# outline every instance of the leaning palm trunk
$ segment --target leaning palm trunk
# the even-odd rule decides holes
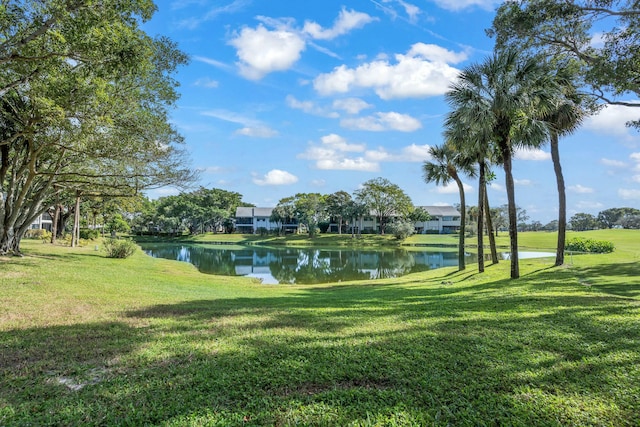
[[[463,184],[458,175],[454,172],[451,176],[455,181],[457,185],[459,190],[460,204],[460,228],[459,233],[458,256],[458,270],[461,271],[466,269],[465,260],[465,234],[466,212],[466,207],[464,189]]]
[[[485,184],[484,189],[484,207],[487,225],[487,228],[490,245],[491,256],[492,264],[496,264],[499,262],[498,258],[495,238],[492,221],[490,208],[487,191]]]
[[[566,236],[566,200],[565,185],[560,160],[559,151],[558,136],[557,132],[553,131],[551,133],[550,143],[551,155],[556,177],[559,201],[558,233],[557,240],[557,246],[555,266],[561,266],[564,262],[564,256]]]

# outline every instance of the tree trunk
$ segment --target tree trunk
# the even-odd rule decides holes
[[[10,255],[8,254],[16,255],[20,255],[20,239],[18,235],[11,228],[11,231],[3,233],[0,239],[0,255]]]
[[[495,237],[493,231],[493,227],[490,208],[486,186],[485,184],[484,189],[484,206],[485,214],[487,225],[488,235],[490,243],[490,248],[491,254],[492,264],[496,264],[499,262],[497,252]]]
[[[455,181],[459,189],[461,222],[460,223],[459,237],[458,250],[458,272],[466,269],[465,261],[465,233],[466,211],[466,206],[464,190],[463,184],[456,172],[455,172],[452,177]]]
[[[51,244],[55,244],[58,236],[57,237],[58,231],[58,225],[60,214],[62,207],[58,202],[55,206],[54,211],[52,218],[52,229]]]
[[[74,217],[74,223],[72,236],[71,243],[71,247],[74,247],[78,245],[79,241],[80,216],[80,194],[77,192],[76,199]]]
[[[506,187],[508,200],[508,209],[509,227],[510,245],[511,279],[515,279],[519,278],[519,260],[517,234],[517,212],[515,200],[515,187],[512,172],[512,159],[508,139],[499,142],[503,158],[503,166],[505,174]]]
[[[558,228],[557,245],[555,266],[560,266],[564,264],[564,257],[566,237],[566,198],[564,178],[560,161],[558,136],[557,132],[552,131],[550,141],[551,155],[555,172],[557,184],[559,202],[558,207],[559,207]]]
[[[484,195],[482,190],[486,184],[485,181],[485,165],[484,161],[479,161],[479,180],[478,203],[477,233],[478,268],[479,273],[484,272],[484,255],[483,238],[484,228],[483,224],[484,208]]]

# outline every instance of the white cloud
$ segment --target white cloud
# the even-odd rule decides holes
[[[227,70],[231,70],[232,68],[231,66],[223,62],[215,60],[210,58],[199,56],[193,56],[192,58],[197,61],[202,62],[220,69]]]
[[[257,127],[245,127],[240,129],[235,132],[235,134],[244,136],[262,138],[271,138],[277,136],[279,133],[275,130],[265,126],[261,126]]]
[[[349,144],[346,139],[336,134],[330,134],[321,138],[321,144],[317,145],[311,144],[304,153],[299,154],[297,158],[307,159],[315,161],[316,168],[323,170],[345,170],[368,171],[378,171],[379,167],[378,163],[367,160],[361,156],[354,158],[348,158],[346,153],[363,152],[367,147],[363,144]]]
[[[344,65],[337,67],[330,73],[319,75],[314,81],[314,87],[321,95],[330,95],[338,93],[346,93],[356,88],[372,88],[380,98],[387,100],[397,98],[422,98],[432,96],[442,95],[448,90],[449,86],[457,77],[459,70],[447,64],[457,63],[466,59],[468,54],[461,52],[457,53],[445,49],[439,46],[419,43],[413,45],[406,55],[398,54],[394,56],[396,61],[393,65],[387,58],[379,58],[371,62],[361,65],[356,68],[349,68]]]
[[[357,118],[348,118],[341,120],[340,125],[345,128],[355,130],[375,131],[376,132],[394,130],[404,132],[413,132],[422,127],[420,121],[408,115],[402,114],[395,112],[389,112],[385,113],[379,112],[374,115]]]
[[[370,160],[378,162],[384,161],[393,162],[422,162],[430,158],[429,149],[429,145],[423,145],[419,146],[415,144],[403,148],[399,154],[390,153],[385,149],[381,147],[376,150],[370,150],[366,152],[365,157]]]
[[[531,180],[527,179],[514,179],[514,184],[521,186],[529,186],[533,185],[533,182]]]
[[[443,186],[436,186],[433,191],[439,194],[459,194],[459,189],[457,185],[454,181],[450,181],[449,183]],[[463,182],[463,188],[465,193],[469,193],[473,191],[473,187]]]
[[[587,201],[580,201],[576,203],[576,207],[581,210],[595,210],[603,208],[604,206],[603,204],[599,202]]]
[[[599,161],[601,161],[601,163],[607,166],[619,168],[623,168],[628,167],[626,163],[621,161],[603,158]]]
[[[457,11],[476,6],[489,11],[494,10],[496,6],[503,2],[500,0],[433,0],[438,6],[444,9],[455,11]]]
[[[425,144],[426,145],[419,145],[413,144],[409,146],[404,148],[403,149],[403,155],[406,161],[417,162],[422,162],[431,158],[429,151],[430,146]]]
[[[316,168],[323,170],[347,170],[360,171],[377,172],[380,168],[378,163],[368,161],[361,157],[356,158],[328,159],[317,160],[316,164]]]
[[[186,19],[179,22],[180,27],[191,29],[195,29],[203,23],[214,19],[223,14],[231,14],[242,10],[246,5],[250,4],[250,0],[235,0],[226,5],[213,8],[200,16]],[[199,4],[202,2],[194,1],[186,1],[181,1],[172,3],[172,9],[179,9],[195,3],[195,4]]]
[[[583,186],[579,184],[575,185],[566,187],[569,191],[580,194],[594,193],[594,189],[592,188]]]
[[[333,101],[333,108],[336,109],[345,111],[350,114],[357,114],[361,111],[365,109],[371,108],[374,106],[358,98],[345,98]]]
[[[323,108],[311,101],[300,101],[291,95],[287,95],[286,100],[287,105],[291,108],[301,110],[306,113],[318,116],[325,117],[334,118],[338,118],[340,114]]]
[[[322,179],[315,179],[311,181],[311,185],[315,187],[323,187],[326,185],[326,181]]]
[[[618,192],[619,197],[620,197],[625,200],[640,200],[640,189],[619,189]]]
[[[306,21],[304,26],[303,31],[308,34],[313,38],[319,40],[330,40],[345,34],[354,29],[358,29],[363,27],[367,24],[379,19],[372,17],[365,13],[359,12],[352,10],[347,10],[343,8],[336,19],[332,28],[325,29],[316,22]]]
[[[315,161],[316,168],[324,170],[380,171],[380,162],[422,162],[428,154],[428,145],[420,146],[413,144],[404,148],[397,153],[392,153],[383,148],[375,150],[366,150],[366,144],[350,144],[346,139],[336,134],[330,134],[321,138],[321,144],[310,144],[305,152],[298,154],[298,158]],[[356,157],[350,157],[348,153],[364,153]]]
[[[205,77],[206,78],[201,78],[195,81],[194,85],[196,86],[210,88],[216,88],[219,86],[219,82]]]
[[[603,48],[606,40],[605,37],[605,33],[601,32],[597,32],[592,35],[592,37],[590,43],[591,47],[596,48]]]
[[[514,157],[519,160],[542,161],[551,160],[551,154],[540,149],[537,149],[521,147],[514,152]]]
[[[260,123],[256,120],[231,111],[217,109],[219,110],[211,110],[202,112],[201,115],[212,117],[217,119],[234,123],[242,124],[248,126],[256,126]]]
[[[636,175],[632,176],[632,181],[639,183],[640,183],[640,175]]]
[[[298,33],[284,29],[269,30],[260,23],[257,28],[243,28],[237,36],[229,42],[236,48],[239,61],[240,73],[245,77],[251,80],[258,80],[270,72],[287,70],[299,59],[306,46],[303,39]]]
[[[490,184],[489,182],[489,188],[496,191],[501,192],[505,192],[506,190],[504,186],[495,182],[491,182]]]
[[[405,10],[405,11],[409,17],[410,22],[416,22],[418,17],[422,12],[421,12],[420,8],[412,4],[405,2],[401,0],[398,0],[398,2]]]
[[[346,139],[336,134],[330,134],[321,138],[322,144],[336,150],[346,152],[363,152],[367,147],[363,144],[348,144]]]
[[[215,118],[221,120],[242,125],[243,127],[234,132],[237,135],[265,138],[270,138],[278,135],[278,132],[266,126],[258,120],[244,116],[235,112],[224,110],[211,110],[209,111],[205,111],[201,113],[202,115]]]
[[[626,128],[626,123],[633,120],[638,120],[640,117],[640,107],[628,107],[617,105],[610,105],[603,108],[595,115],[588,118],[585,122],[584,126],[585,128],[596,132],[615,136],[622,137],[628,140],[638,140],[637,131]]]
[[[256,184],[261,186],[274,185],[288,185],[296,183],[299,180],[296,176],[286,171],[281,170],[277,169],[273,169],[266,174],[261,178],[254,176],[253,181]]]
[[[343,8],[331,29],[326,29],[314,22],[306,21],[302,30],[294,27],[295,21],[290,18],[273,18],[262,16],[256,17],[261,22],[256,28],[244,27],[229,41],[230,45],[236,48],[236,53],[239,60],[237,64],[241,75],[250,80],[258,80],[271,72],[289,70],[300,58],[308,43],[316,49],[335,58],[339,58],[336,54],[323,47],[315,45],[310,39],[329,40],[345,34],[354,29],[360,28],[377,19],[366,14]]]

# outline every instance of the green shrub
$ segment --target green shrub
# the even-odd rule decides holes
[[[326,234],[330,226],[330,223],[325,221],[323,221],[318,223],[318,228],[319,228],[321,233]]]
[[[108,258],[126,258],[132,255],[136,251],[137,247],[133,241],[125,239],[114,239],[110,238],[104,240],[104,249],[106,253]]]
[[[100,234],[99,230],[95,229],[84,228],[80,230],[79,235],[81,239],[89,240],[93,240],[97,239],[100,235]]]
[[[403,240],[415,233],[415,228],[414,223],[407,221],[396,221],[398,222],[391,223],[388,227],[389,230],[394,236],[397,240]]]
[[[571,251],[589,253],[609,253],[613,252],[615,248],[613,243],[608,241],[600,241],[578,237],[576,238],[569,239],[566,245],[566,250]]]
[[[39,239],[43,241],[46,241],[51,239],[51,232],[48,231],[44,229],[30,229],[25,232],[24,238],[31,239]]]

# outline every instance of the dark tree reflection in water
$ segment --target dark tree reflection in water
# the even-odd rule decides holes
[[[366,280],[398,277],[411,273],[444,267],[457,266],[457,251],[409,251],[401,249],[379,251],[371,250],[305,248],[248,246],[240,249],[210,245],[142,244],[144,252],[154,257],[190,262],[203,273],[220,275],[260,277],[267,283],[311,284],[357,280]],[[473,255],[468,255],[468,262],[474,262]]]

